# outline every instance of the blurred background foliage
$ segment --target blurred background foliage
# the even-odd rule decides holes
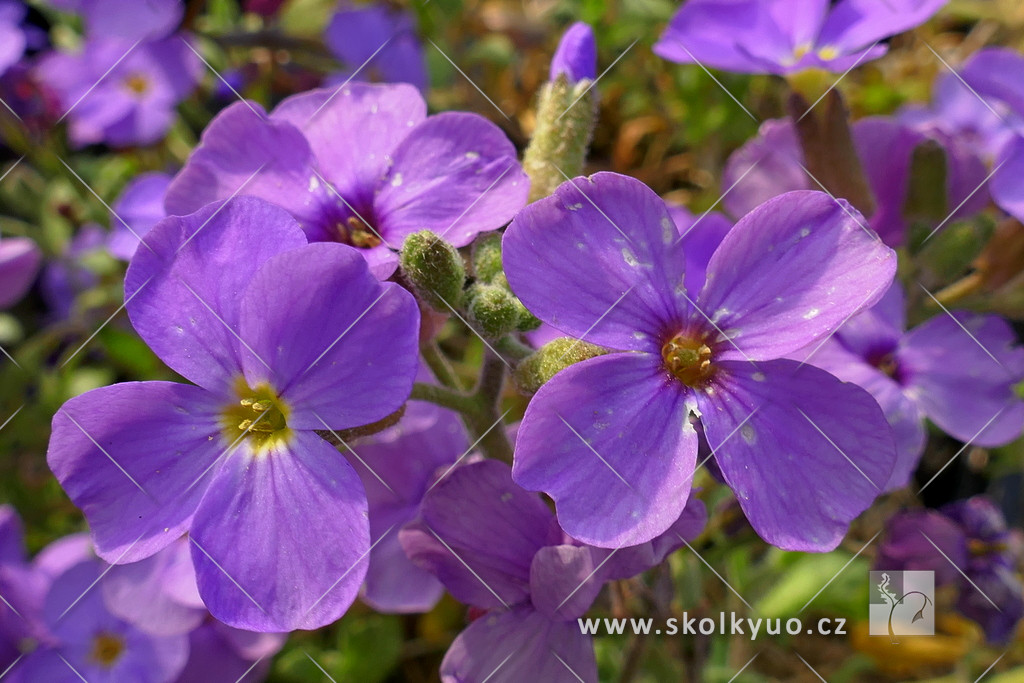
[[[59,536],[83,529],[83,521],[46,468],[45,455],[51,416],[66,398],[115,381],[175,378],[132,332],[122,307],[123,265],[100,250],[69,261],[66,256],[71,237],[89,222],[110,226],[110,205],[130,179],[145,171],[173,171],[182,164],[211,118],[236,98],[215,73],[242,72],[247,76],[241,94],[269,108],[289,94],[312,87],[338,66],[320,39],[335,6],[334,0],[290,0],[275,21],[248,14],[233,0],[190,1],[186,20],[210,66],[200,89],[179,107],[180,116],[164,142],[150,147],[114,151],[97,146],[70,151],[60,127],[21,135],[4,119],[12,149],[0,150],[0,230],[5,235],[28,235],[37,240],[50,263],[63,262],[88,283],[65,318],[49,314],[37,291],[0,317],[0,343],[14,358],[0,358],[0,419],[11,423],[0,431],[0,500],[12,503],[24,517],[32,552]],[[655,56],[650,48],[678,5],[670,0],[536,0],[416,0],[400,5],[416,15],[431,79],[428,101],[432,110],[467,109],[492,119],[522,150],[534,125],[534,98],[562,29],[577,19],[593,24],[599,48],[600,114],[587,171],[610,170],[635,176],[671,201],[698,212],[717,206],[722,168],[729,153],[756,134],[760,120],[784,116],[786,88],[781,79],[730,74],[674,65]],[[689,636],[603,636],[594,640],[603,681],[817,681],[813,668],[831,682],[921,680],[949,682],[984,678],[991,683],[1024,682],[1024,644],[1019,637],[1005,653],[985,646],[978,627],[962,619],[939,620],[940,637],[893,648],[886,640],[865,637],[871,549],[861,548],[910,494],[885,497],[857,523],[840,549],[825,555],[790,554],[768,547],[744,524],[727,490],[704,483],[712,522],[696,546],[707,563],[684,549],[644,578],[613,584],[590,613],[597,616],[712,616],[732,610],[746,616],[844,617],[849,636]],[[325,681],[436,681],[439,660],[466,620],[464,609],[448,597],[428,615],[380,615],[357,603],[339,623],[316,632],[296,633],[274,663],[271,681]],[[891,113],[907,102],[927,102],[934,78],[946,68],[928,46],[955,64],[986,44],[1024,48],[1024,4],[1016,0],[953,0],[940,16],[910,35],[894,38],[890,55],[852,71],[838,85],[855,117]],[[939,477],[925,502],[932,505],[986,490],[1006,490],[1020,497],[1024,442],[991,451],[972,449]],[[977,219],[952,226],[914,255],[914,267],[938,284],[949,284],[966,274],[995,231],[993,219]],[[921,468],[926,477],[936,472],[960,445],[935,432]],[[482,350],[450,324],[441,335],[444,346],[462,356],[467,374]],[[79,27],[39,5],[52,24],[51,40],[65,46],[79,41]]]

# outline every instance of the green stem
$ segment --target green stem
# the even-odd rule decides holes
[[[503,416],[500,412],[500,401],[505,377],[506,363],[502,358],[491,352],[486,353],[480,376],[474,395],[482,408],[479,415],[467,416],[467,426],[475,437],[479,439],[479,446],[485,456],[512,463],[513,450],[501,422]]]
[[[478,415],[482,413],[482,404],[476,396],[468,396],[445,387],[422,383],[415,383],[410,396],[411,399],[429,402],[465,415]]]
[[[509,357],[516,361],[519,361],[534,353],[535,349],[521,342],[512,335],[508,335],[496,341],[494,346],[497,351],[507,357]]]
[[[432,372],[437,380],[444,386],[452,389],[461,390],[462,388],[461,383],[453,368],[448,360],[434,341],[425,341],[420,346],[421,354],[425,362]]]

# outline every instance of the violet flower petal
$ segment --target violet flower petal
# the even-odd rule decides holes
[[[195,515],[189,534],[199,590],[212,615],[226,624],[248,630],[272,632],[319,628],[340,618],[354,600],[365,575],[370,544],[366,502],[359,478],[343,456],[312,432],[292,432],[286,443],[267,445],[262,453],[251,452],[245,443],[229,457],[211,483]]]
[[[71,499],[88,520],[97,554],[109,562],[130,562],[144,559],[172,543],[186,531],[209,481],[203,476],[221,454],[225,446],[219,421],[221,407],[212,395],[196,387],[177,383],[152,381],[124,383],[98,388],[70,400],[55,414],[46,462]]]
[[[625,350],[637,349],[660,352],[665,324],[680,320],[688,307],[682,287],[685,261],[674,224],[663,201],[640,181],[613,173],[598,173],[588,178],[580,177],[561,185],[553,196],[534,202],[518,213],[503,238],[505,270],[513,291],[535,315],[565,333],[589,342]],[[573,292],[572,307],[566,305],[566,292]]]
[[[125,285],[126,308],[135,330],[166,364],[187,379],[211,390],[228,391],[240,373],[242,349],[237,338],[243,295],[261,265],[274,255],[307,244],[298,223],[283,209],[251,197],[237,197],[224,204],[212,205],[186,217],[170,216],[153,228],[135,254],[126,274]]]
[[[412,294],[394,283],[381,283],[371,274],[357,249],[340,244],[320,243],[272,256],[250,279],[241,301],[240,334],[250,352],[243,357],[244,372],[250,387],[268,383],[288,406],[288,427],[295,429],[340,429],[372,423],[396,411],[408,397],[418,369],[419,310]]]
[[[848,525],[882,493],[894,467],[895,451],[892,434],[877,403],[864,389],[840,381],[820,369],[785,359],[758,363],[721,361],[711,392],[697,392],[703,426],[722,473],[752,526],[764,540],[783,549],[820,552],[834,549],[845,535]]]
[[[659,535],[679,518],[689,495],[697,451],[697,435],[688,420],[690,396],[685,387],[663,369],[659,355],[624,353],[601,356],[570,366],[548,381],[530,402],[517,434],[513,475],[518,484],[530,490],[544,491],[555,500],[559,523],[568,535],[588,544],[611,548],[644,543]]]
[[[780,357],[827,335],[851,315],[874,304],[890,286],[896,269],[896,254],[864,229],[854,208],[821,192],[792,192],[771,200],[741,219],[726,236],[708,264],[706,284],[697,303],[703,312],[732,343],[723,346],[722,359],[748,358],[755,360]]]

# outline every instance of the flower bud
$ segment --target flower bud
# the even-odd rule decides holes
[[[608,349],[568,337],[562,337],[550,341],[520,363],[513,374],[513,378],[518,388],[524,393],[532,395],[558,372],[576,363],[608,353]]]
[[[596,73],[596,48],[592,31],[586,24],[576,23],[566,32],[552,61],[551,68],[551,80],[543,85],[539,92],[536,127],[523,159],[523,167],[531,181],[529,200],[534,201],[549,195],[565,180],[581,174],[597,116],[597,93],[593,86]]]
[[[462,258],[455,248],[429,230],[423,230],[408,236],[404,242],[400,257],[401,270],[420,299],[427,303],[437,310],[447,312],[461,304],[466,275]]]
[[[499,285],[476,283],[467,291],[467,311],[472,325],[486,338],[497,339],[515,330],[518,326],[521,319],[521,310],[525,310],[522,305],[508,289]]]
[[[597,59],[597,53],[596,44],[592,28],[588,24],[581,22],[575,22],[563,35],[551,62],[549,79],[554,82],[563,73],[572,84],[587,79],[592,80],[596,79]]]
[[[493,284],[498,276],[504,283],[501,245],[502,235],[496,231],[479,236],[474,243],[472,254],[473,273],[478,282]]]

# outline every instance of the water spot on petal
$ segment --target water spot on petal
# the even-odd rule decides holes
[[[474,151],[470,151],[465,153],[465,158],[466,158],[470,160],[475,160],[479,158],[480,156],[479,152]]]
[[[801,317],[806,320],[810,320],[816,317],[821,313],[820,309],[813,308],[808,311]]]
[[[391,187],[397,187],[401,186],[403,181],[403,177],[400,172],[395,174],[391,182]]]
[[[627,248],[623,248],[621,252],[623,259],[628,266],[634,267],[638,266],[639,263],[635,255]]]
[[[764,373],[758,371],[752,374],[752,379],[757,382],[763,382],[767,379]]]
[[[677,231],[674,223],[668,216],[661,219],[661,224],[663,232],[663,239],[666,244],[673,244],[677,237]]]
[[[805,227],[800,230],[800,234],[801,238],[809,236],[811,232],[809,228]]]
[[[741,435],[744,441],[749,445],[755,444],[757,439],[755,429],[749,424],[744,424],[740,430]]]

